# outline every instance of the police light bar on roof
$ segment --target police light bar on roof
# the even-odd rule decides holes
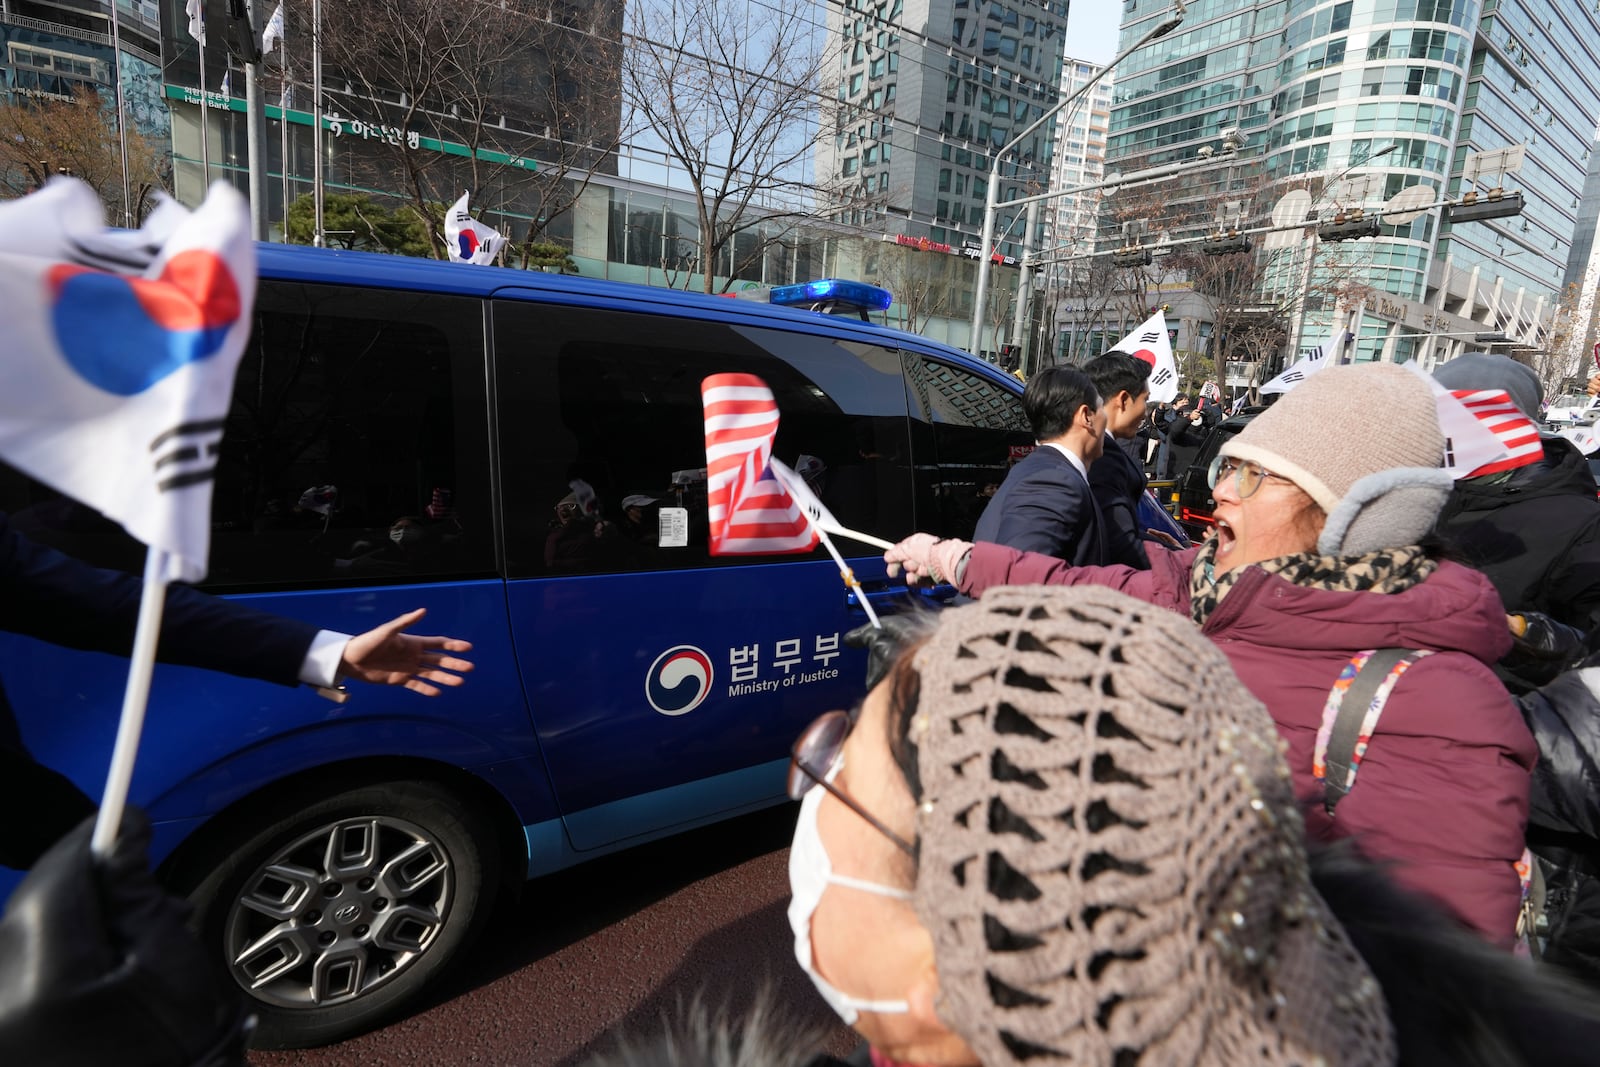
[[[824,279],[806,283],[772,288],[768,293],[768,301],[775,305],[794,307],[808,307],[827,310],[885,311],[892,304],[892,294],[886,289],[857,281],[841,279]]]

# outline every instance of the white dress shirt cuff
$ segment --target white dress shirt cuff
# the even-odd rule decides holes
[[[353,635],[333,631],[321,630],[317,634],[306,653],[299,672],[300,681],[310,685],[332,688],[338,685],[338,670],[343,657],[345,648]]]

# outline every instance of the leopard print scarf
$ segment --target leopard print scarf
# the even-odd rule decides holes
[[[1346,592],[1400,593],[1422,582],[1437,569],[1437,562],[1429,558],[1421,547],[1413,545],[1349,557],[1322,556],[1314,552],[1290,555],[1259,562],[1253,565],[1301,587]],[[1203,624],[1246,568],[1237,568],[1221,575],[1213,573],[1217,541],[1211,537],[1195,558],[1191,574],[1191,618],[1198,624]]]

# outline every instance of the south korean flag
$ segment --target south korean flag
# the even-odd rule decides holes
[[[1152,366],[1148,381],[1151,402],[1171,402],[1178,394],[1179,380],[1164,312],[1158,309],[1152,317],[1114,346],[1116,350],[1127,353]]]
[[[1263,394],[1286,393],[1310,375],[1337,361],[1334,354],[1341,350],[1350,336],[1347,331],[1341,331],[1261,387],[1259,392]]]
[[[81,180],[57,178],[36,193],[0,206],[0,303],[8,323],[8,344],[0,366],[0,457],[33,477],[113,518],[143,543],[166,553],[166,579],[196,582],[207,572],[211,492],[234,375],[249,333],[256,286],[256,261],[246,200],[232,187],[218,182],[195,213],[167,201],[138,232],[107,231],[98,196]]]

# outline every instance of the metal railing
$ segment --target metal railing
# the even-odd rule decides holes
[[[22,15],[3,10],[0,14],[0,22],[111,47],[112,43],[111,35],[83,29],[64,24]],[[161,61],[159,55],[123,41],[122,51],[160,67]]]

